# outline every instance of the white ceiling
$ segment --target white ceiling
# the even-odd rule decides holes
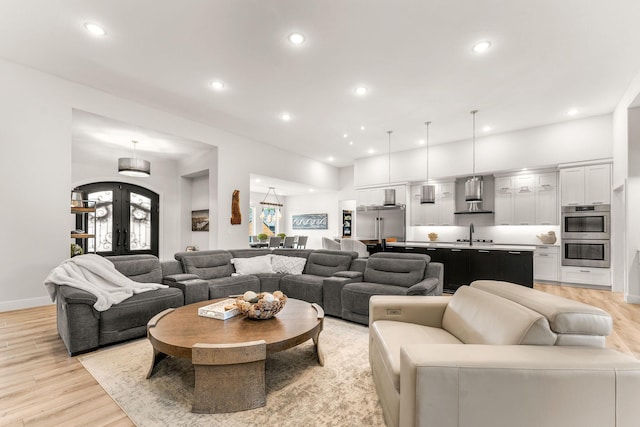
[[[498,133],[568,120],[567,109],[578,108],[577,118],[610,113],[640,68],[640,0],[466,0],[403,0],[398,2],[357,0],[225,0],[207,1],[1,0],[0,5],[0,57],[209,124],[325,162],[333,155],[336,167],[352,164],[354,159],[367,156],[367,149],[387,152],[387,130],[393,130],[392,150],[412,149],[425,134],[423,121],[431,120],[430,142],[434,144],[469,138],[472,132],[470,110],[478,109],[478,130],[489,124]],[[87,20],[104,26],[108,35],[99,38],[89,35],[82,26]],[[303,33],[308,39],[302,46],[291,46],[285,39],[293,30]],[[471,53],[473,43],[490,39],[492,47],[484,56]],[[226,89],[217,93],[207,85],[216,78],[226,82]],[[366,96],[356,96],[352,89],[361,84],[371,89]],[[290,122],[280,121],[279,114],[286,110],[294,116]]]

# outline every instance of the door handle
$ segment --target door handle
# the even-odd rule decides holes
[[[124,237],[123,240],[123,246],[126,248],[128,246],[127,235],[127,229],[124,229],[123,232]]]
[[[120,245],[120,229],[116,229],[116,237],[115,241],[116,247],[119,247]]]

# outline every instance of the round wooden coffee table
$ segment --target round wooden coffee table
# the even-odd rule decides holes
[[[325,361],[319,345],[319,335],[323,327],[324,312],[320,306],[295,299],[288,299],[284,309],[270,320],[253,320],[241,315],[225,320],[213,319],[197,315],[199,308],[221,300],[202,301],[175,309],[168,309],[158,314],[147,323],[147,336],[153,347],[153,357],[147,378],[151,376],[156,365],[167,355],[191,360],[195,370],[195,385],[192,411],[198,413],[212,413],[233,412],[260,407],[266,405],[265,384],[265,360],[267,355],[293,347],[313,339],[320,365]]]

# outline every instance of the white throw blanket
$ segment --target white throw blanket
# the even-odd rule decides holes
[[[97,300],[93,307],[98,311],[105,311],[113,305],[121,302],[135,294],[147,291],[169,287],[161,284],[135,282],[116,270],[112,262],[101,256],[93,254],[87,254],[68,259],[52,270],[45,280],[44,284],[51,298],[55,302],[57,289],[57,285],[66,285],[86,291],[96,296]]]

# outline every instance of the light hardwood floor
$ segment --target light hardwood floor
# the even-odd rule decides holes
[[[76,357],[69,357],[56,329],[55,306],[50,306],[0,313],[0,426],[134,426],[131,421],[83,367]],[[553,285],[535,284],[536,289],[577,300],[600,307],[610,313],[614,320],[614,331],[607,341],[607,346],[640,357],[640,305],[625,304],[621,294],[605,291]]]

